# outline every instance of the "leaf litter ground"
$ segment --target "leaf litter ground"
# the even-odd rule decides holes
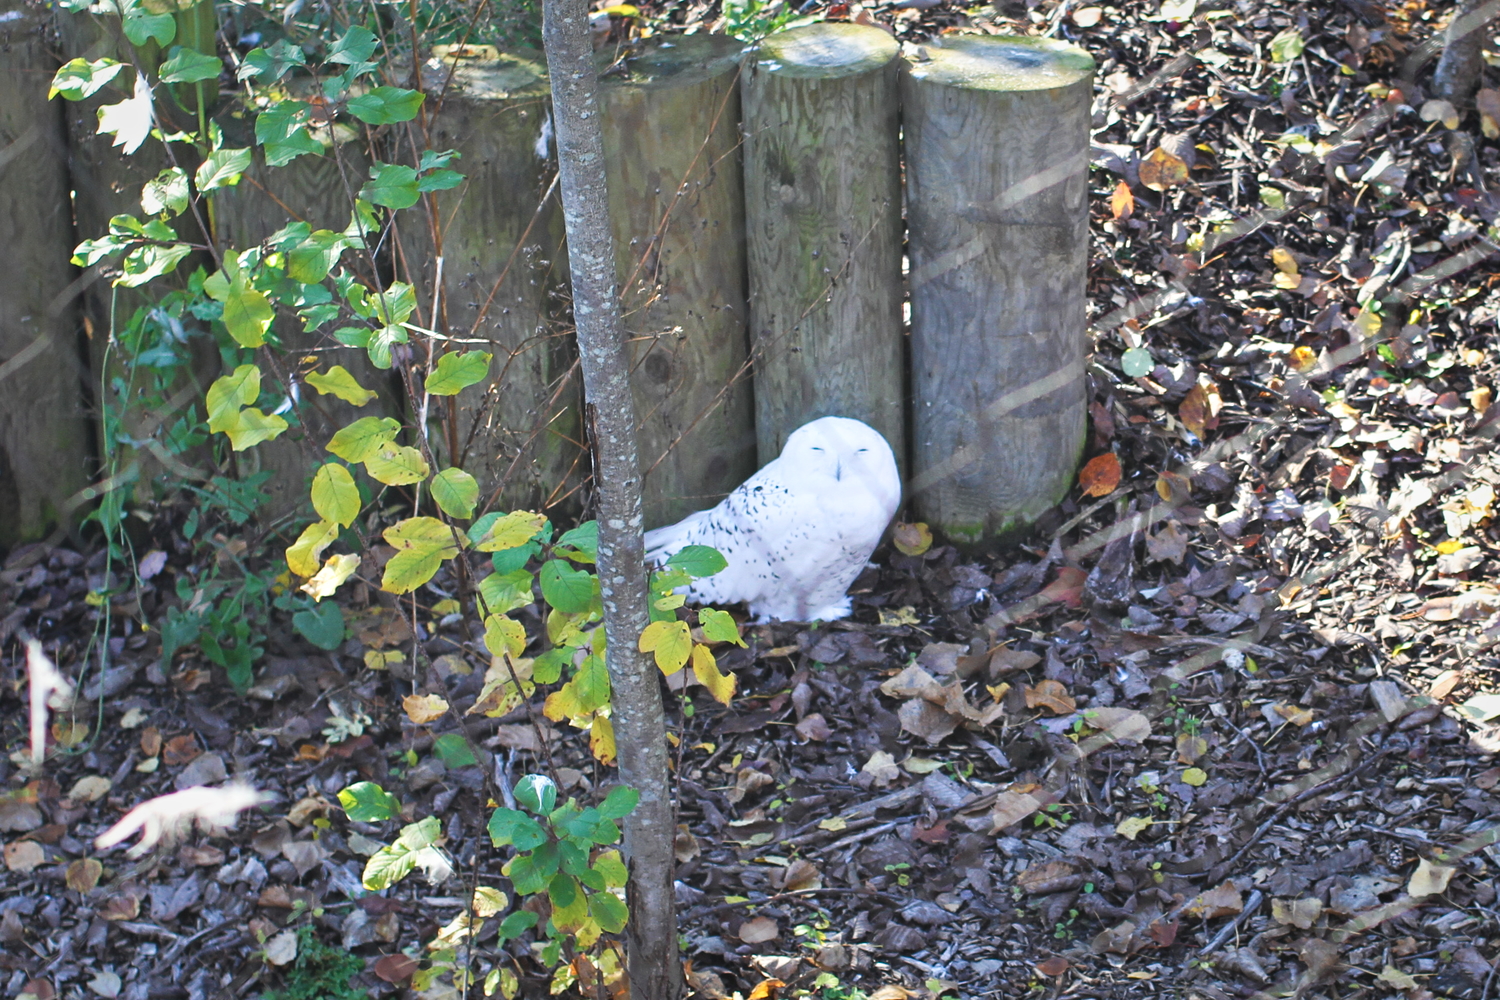
[[[948,29],[1052,31],[1088,47],[1100,64],[1094,140],[1090,463],[1079,487],[1020,548],[980,560],[941,546],[912,555],[888,548],[858,583],[855,618],[826,627],[762,626],[719,658],[741,687],[727,712],[693,687],[674,696],[681,924],[699,995],[926,996],[1495,996],[1499,711],[1496,665],[1494,325],[1500,306],[1484,234],[1495,218],[1493,118],[1434,104],[1410,81],[1451,9],[1374,3],[1208,6],[1014,4],[968,16],[942,3],[833,10],[917,42]],[[155,510],[133,588],[98,555],[40,545],[11,552],[0,575],[7,753],[26,746],[23,629],[42,638],[84,695],[52,735],[73,748],[28,782],[15,761],[0,762],[10,795],[0,803],[0,974],[10,995],[215,998],[292,988],[299,926],[363,962],[353,995],[404,991],[424,946],[476,884],[505,884],[483,832],[495,780],[553,766],[568,794],[587,796],[610,775],[593,764],[584,737],[525,710],[468,724],[481,758],[468,764],[451,715],[418,725],[401,708],[405,695],[439,693],[462,711],[479,693],[481,641],[422,609],[412,625],[366,586],[344,603],[351,639],[326,654],[273,616],[251,696],[234,697],[221,670],[188,651],[162,669],[159,640],[130,623],[157,619],[194,567],[177,531],[181,509]],[[277,800],[224,837],[195,836],[138,863],[90,848],[94,837],[146,797],[244,776]],[[346,821],[335,793],[359,779],[382,783],[417,817],[440,815],[459,874],[440,887],[406,882],[383,898],[359,890],[364,857],[396,830]],[[711,27],[712,5],[674,5],[660,16]],[[108,670],[84,653],[109,611]],[[530,992],[545,995],[538,969],[521,959]],[[219,542],[232,557],[247,547],[232,531]]]

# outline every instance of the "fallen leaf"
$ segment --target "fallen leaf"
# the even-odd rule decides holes
[[[1158,145],[1140,164],[1139,173],[1141,183],[1149,189],[1160,192],[1170,187],[1186,182],[1189,175],[1189,168],[1184,160]]]
[[[262,953],[266,961],[273,966],[286,966],[297,958],[298,946],[296,932],[290,928],[280,932],[265,942]]]
[[[1061,956],[1052,956],[1037,964],[1035,968],[1039,974],[1053,978],[1060,976],[1071,966],[1067,959]]]
[[[419,966],[418,960],[406,955],[397,953],[383,956],[375,962],[374,971],[379,978],[388,983],[395,984],[402,983],[411,978]]]
[[[898,550],[909,556],[918,556],[928,552],[933,542],[933,536],[928,525],[924,523],[912,523],[896,522],[893,531],[893,543]]]
[[[1200,787],[1207,782],[1207,774],[1203,769],[1196,767],[1190,767],[1185,769],[1181,776],[1181,782],[1192,787]]]
[[[45,853],[42,845],[34,841],[26,840],[12,842],[5,845],[3,853],[6,868],[11,871],[23,874],[29,873],[45,861]]]
[[[995,834],[1035,813],[1042,805],[1041,801],[1028,793],[1008,790],[999,794],[992,806],[990,814],[990,833]]]
[[[747,944],[760,944],[776,939],[779,935],[779,928],[776,920],[763,916],[759,916],[746,921],[741,924],[737,933],[740,940]]]
[[[1194,898],[1183,911],[1188,915],[1197,918],[1208,919],[1236,915],[1243,911],[1243,901],[1241,893],[1232,882],[1226,882],[1215,888],[1207,891]]]
[[[1457,129],[1460,121],[1459,113],[1452,103],[1446,100],[1433,98],[1424,102],[1419,112],[1421,120],[1429,122],[1440,122],[1449,130]]]
[[[1277,923],[1294,926],[1302,930],[1310,929],[1322,913],[1323,907],[1321,900],[1315,897],[1309,897],[1294,900],[1290,899],[1272,898],[1272,916]]]
[[[1116,832],[1130,841],[1135,841],[1140,834],[1153,825],[1153,819],[1149,817],[1127,817],[1116,826]]]
[[[68,888],[81,894],[86,894],[96,887],[103,873],[102,863],[92,857],[71,861],[66,870],[65,883]]]
[[[115,973],[107,970],[96,973],[90,981],[89,986],[94,993],[106,1000],[114,1000],[120,993],[123,985],[121,977]]]
[[[1090,460],[1079,473],[1078,480],[1085,496],[1105,496],[1118,487],[1121,477],[1121,467],[1117,456],[1112,452],[1105,452]]]
[[[1068,715],[1076,710],[1076,701],[1068,693],[1063,684],[1053,679],[1044,679],[1034,686],[1027,686],[1024,690],[1025,701],[1027,709],[1041,708],[1055,715]]]
[[[780,890],[785,891],[796,891],[822,888],[821,872],[815,864],[804,859],[796,859],[791,862],[780,875]]]
[[[1397,990],[1415,990],[1419,984],[1413,977],[1391,965],[1386,963],[1377,979],[1381,982]]]
[[[412,694],[403,697],[403,708],[411,721],[419,725],[425,725],[443,717],[448,709],[448,702],[436,694],[420,695]]]
[[[1474,98],[1476,106],[1480,113],[1480,120],[1482,132],[1486,138],[1493,139],[1500,138],[1500,90],[1486,88],[1478,91]]]
[[[1112,216],[1115,220],[1131,218],[1134,207],[1134,198],[1126,181],[1120,179],[1110,199],[1110,205]]]
[[[111,779],[98,775],[89,775],[79,779],[73,786],[66,797],[75,804],[96,802],[107,794],[112,786]]]
[[[1456,869],[1451,866],[1435,865],[1423,857],[1408,881],[1407,893],[1414,898],[1420,898],[1445,892]]]
[[[163,759],[165,764],[169,766],[178,766],[188,763],[203,753],[202,749],[198,746],[196,738],[191,732],[172,738],[166,742],[163,751]]]
[[[1282,703],[1274,706],[1274,711],[1283,718],[1300,728],[1306,726],[1314,720],[1314,714],[1312,710],[1300,706]]]

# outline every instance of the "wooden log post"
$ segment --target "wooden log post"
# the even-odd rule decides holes
[[[621,72],[607,76],[600,85],[613,235],[631,355],[647,528],[675,521],[689,513],[713,505],[755,471],[754,413],[747,361],[743,184],[738,152],[740,104],[737,82],[742,44],[725,36],[689,35],[651,39]]]
[[[82,401],[87,372],[80,353],[79,315],[72,283],[78,274],[69,262],[75,244],[69,201],[64,114],[59,102],[48,102],[47,93],[57,64],[47,46],[47,20],[23,0],[0,0],[0,151],[0,268],[6,290],[0,297],[0,550],[41,537],[66,516],[65,502],[88,483],[90,435]]]
[[[338,429],[363,416],[402,416],[402,397],[390,372],[375,368],[364,349],[340,346],[331,336],[332,323],[315,332],[304,332],[302,322],[289,312],[277,320],[276,330],[288,355],[282,362],[285,375],[327,372],[335,365],[342,366],[364,387],[379,394],[361,408],[319,392],[302,382],[293,426],[281,436],[238,454],[241,477],[265,470],[274,474],[260,489],[272,498],[257,513],[266,522],[300,511],[310,512],[309,482],[317,467],[330,458],[324,446]],[[255,246],[291,222],[305,222],[313,228],[343,232],[350,224],[354,199],[368,175],[368,159],[357,142],[340,128],[336,148],[330,144],[323,155],[304,155],[280,167],[266,167],[262,150],[256,149],[254,162],[237,185],[214,192],[214,221],[219,245],[240,250]],[[247,123],[246,134],[226,144],[248,148],[254,142]],[[267,386],[275,384],[272,374],[266,371]],[[357,270],[369,270],[363,260]]]
[[[431,150],[456,149],[462,156],[451,165],[467,177],[459,187],[437,194],[439,242],[416,212],[407,213],[399,237],[398,263],[419,290],[420,314],[456,341],[446,349],[492,353],[490,379],[451,398],[433,397],[429,414],[430,440],[441,461],[464,467],[481,482],[481,507],[493,498],[494,509],[526,508],[556,512],[576,506],[578,486],[588,474],[581,427],[581,386],[571,334],[557,319],[556,292],[567,276],[560,205],[548,192],[556,170],[549,150],[550,96],[543,57],[538,53],[499,53],[487,46],[471,46],[463,57],[451,56],[424,65],[424,87],[429,93],[426,126]],[[434,316],[432,293],[441,269],[441,293]]]
[[[897,42],[875,26],[823,22],[770,36],[748,60],[742,80],[750,321],[755,368],[756,426],[761,464],[776,458],[790,433],[815,417],[834,415],[860,419],[882,432],[905,469],[905,346],[902,334],[902,237]]]
[[[976,546],[1021,530],[1062,498],[1072,481],[1086,431],[1086,273],[1088,246],[1086,173],[1093,59],[1081,49],[1049,39],[963,36],[925,47],[925,59],[907,64],[903,82],[912,328],[914,494],[919,515],[955,543]]]

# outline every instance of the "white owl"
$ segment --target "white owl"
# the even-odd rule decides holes
[[[644,534],[648,560],[658,565],[687,545],[708,545],[721,552],[729,564],[721,573],[695,582],[687,592],[692,601],[714,604],[745,602],[759,621],[828,621],[847,617],[852,607],[846,591],[864,567],[898,508],[902,487],[892,450],[881,434],[859,420],[832,416],[815,419],[791,433],[779,457],[764,466],[717,506]]]

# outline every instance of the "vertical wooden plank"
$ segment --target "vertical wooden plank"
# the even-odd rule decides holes
[[[753,403],[747,371],[743,182],[738,152],[740,105],[737,81],[742,44],[721,35],[655,37],[619,72],[600,82],[612,222],[632,363],[648,529],[716,503],[756,469]]]
[[[63,110],[59,102],[48,102],[47,93],[57,63],[47,49],[47,21],[36,6],[17,0],[0,0],[0,234],[0,269],[6,290],[0,297],[0,549],[40,537],[65,516],[64,502],[88,483],[90,440],[82,401],[85,371],[79,351],[78,313],[70,284],[78,273],[69,263],[74,243],[69,200]]]
[[[457,149],[462,155],[452,166],[467,176],[462,186],[437,194],[441,244],[436,246],[417,212],[410,213],[400,236],[414,285],[426,296],[434,286],[441,260],[442,291],[434,326],[456,339],[449,349],[492,353],[491,379],[454,397],[432,399],[430,439],[445,461],[462,466],[481,482],[481,501],[495,497],[494,509],[552,509],[577,503],[577,486],[590,471],[581,448],[580,385],[572,336],[554,317],[554,294],[566,273],[558,199],[544,198],[555,170],[548,151],[549,93],[542,56],[532,53],[499,54],[490,49],[486,55],[428,69],[423,78],[429,95],[428,142],[433,150]],[[421,314],[433,320],[431,299],[423,297]],[[451,406],[455,415],[452,435],[444,418]]]
[[[914,496],[921,517],[956,543],[975,545],[1023,528],[1062,497],[1072,481],[1086,430],[1086,388],[1087,152],[1093,61],[1084,50],[1049,39],[963,36],[925,47],[926,60],[908,63],[903,78],[912,326]]]
[[[759,457],[762,464],[779,455],[788,435],[807,421],[829,414],[860,419],[882,432],[905,469],[905,346],[902,335],[902,239],[897,42],[878,27],[824,22],[772,35],[747,61],[741,84],[744,106],[746,213],[751,334],[755,360],[755,394]]]

